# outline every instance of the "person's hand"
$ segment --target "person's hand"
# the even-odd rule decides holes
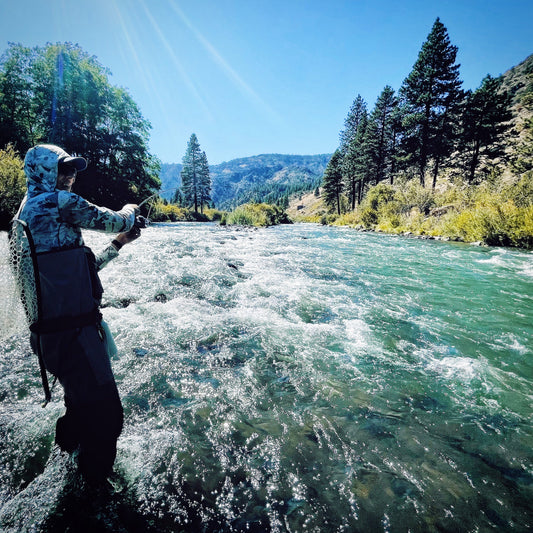
[[[137,239],[141,234],[141,230],[137,226],[133,226],[129,231],[118,234],[114,239],[123,245],[127,244]]]

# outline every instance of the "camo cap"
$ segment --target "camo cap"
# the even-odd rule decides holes
[[[44,144],[40,146],[49,150],[57,154],[58,156],[58,163],[62,163],[67,164],[74,167],[79,172],[85,170],[87,167],[87,161],[83,157],[71,156],[63,149],[55,145]]]

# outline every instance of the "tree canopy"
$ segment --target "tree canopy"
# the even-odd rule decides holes
[[[510,96],[502,87],[501,80],[487,76],[476,91],[463,91],[456,60],[458,48],[451,43],[447,30],[441,21],[437,18],[411,70],[397,93],[388,85],[383,89],[371,111],[367,113],[367,104],[361,96],[357,95],[348,113],[340,134],[340,144],[323,176],[323,198],[330,210],[340,213],[344,202],[353,212],[371,187],[386,180],[392,185],[396,177],[407,179],[418,178],[420,185],[425,187],[427,178],[431,178],[431,188],[435,189],[440,171],[447,170],[462,175],[469,184],[483,177],[482,166],[504,155],[503,139],[510,126]],[[526,153],[531,142],[525,133],[518,148]],[[516,158],[515,167],[527,168],[526,158]],[[338,171],[343,175],[340,181]]]
[[[0,59],[0,149],[10,144],[22,155],[33,145],[41,143],[57,144],[72,154],[81,155],[88,160],[88,167],[76,182],[75,191],[91,201],[116,209],[128,202],[137,202],[160,187],[158,176],[159,162],[148,150],[150,124],[142,115],[137,105],[125,89],[111,85],[109,80],[110,72],[78,45],[68,43],[48,44],[43,47],[30,48],[11,43]]]

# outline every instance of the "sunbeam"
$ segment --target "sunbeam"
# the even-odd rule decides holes
[[[189,76],[161,29],[143,0],[139,0],[142,7],[149,21],[167,52],[171,58],[174,66],[181,76],[183,80],[200,105],[202,109],[209,119],[212,121],[213,117],[203,98],[199,93],[198,89]]]
[[[271,121],[277,123],[282,122],[281,116],[264,101],[238,74],[227,62],[204,36],[197,29],[183,12],[177,4],[175,0],[171,0],[170,5],[175,12],[194,35],[199,42],[209,54],[211,58],[222,70],[225,74],[243,94],[247,96]]]

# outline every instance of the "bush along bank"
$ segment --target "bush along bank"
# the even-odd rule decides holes
[[[280,224],[290,224],[292,222],[283,209],[278,206],[264,203],[250,203],[241,205],[237,207],[231,212],[221,211],[214,209],[204,209],[202,213],[198,213],[191,209],[180,207],[174,204],[166,202],[162,200],[157,200],[149,209],[149,217],[152,222],[189,222],[193,221],[204,222],[218,222],[222,225],[235,225],[261,227],[265,227]]]
[[[264,227],[281,224],[288,224],[293,223],[283,209],[276,205],[261,203],[247,203],[237,207],[231,212],[223,214],[220,223],[222,225],[238,225],[247,226]]]
[[[324,214],[319,221],[324,224],[349,226],[357,229],[458,241],[496,246],[506,246],[533,249],[533,171],[524,174],[520,180],[494,183],[489,180],[477,186],[463,187],[449,183],[435,191],[421,186],[413,182],[401,183],[391,186],[382,183],[370,189],[363,201],[354,211],[342,215]]]
[[[160,198],[149,206],[147,214],[151,222],[204,222],[219,221],[223,215],[223,212],[213,209],[204,209],[203,212],[196,212],[192,209],[181,207],[171,203],[168,203]]]

